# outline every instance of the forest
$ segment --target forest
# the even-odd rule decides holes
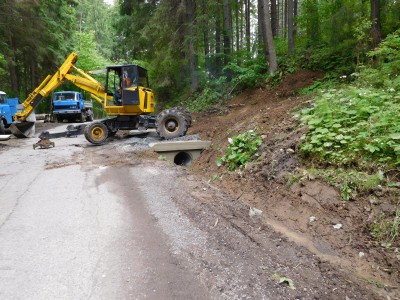
[[[318,0],[174,0],[156,1],[134,0],[115,0],[114,6],[99,0],[27,0],[21,1],[5,0],[0,3],[2,14],[0,25],[1,44],[0,51],[0,68],[1,88],[11,96],[25,97],[48,73],[53,73],[66,56],[73,50],[80,54],[79,66],[85,70],[100,68],[108,64],[139,62],[150,70],[152,86],[156,91],[158,102],[168,104],[181,103],[195,110],[205,109],[245,89],[268,83],[273,85],[286,74],[301,68],[318,69],[325,73],[325,79],[331,81],[339,80],[340,76],[347,76],[374,61],[368,54],[370,50],[376,48],[381,41],[399,28],[400,2],[395,0],[332,0],[328,1]]]

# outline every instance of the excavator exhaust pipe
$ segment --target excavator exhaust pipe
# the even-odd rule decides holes
[[[15,122],[10,125],[10,129],[12,134],[15,136],[19,138],[24,138],[33,137],[35,133],[35,122],[25,121],[26,122],[21,122],[19,123]]]

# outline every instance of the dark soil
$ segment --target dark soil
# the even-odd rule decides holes
[[[193,125],[189,131],[190,134],[199,134],[203,140],[212,140],[211,148],[205,150],[200,158],[191,168],[193,172],[209,179],[212,185],[222,189],[234,199],[239,199],[248,205],[262,210],[263,222],[299,245],[303,246],[329,264],[345,271],[350,278],[357,277],[365,282],[366,287],[377,290],[383,296],[396,299],[400,298],[400,275],[400,253],[396,250],[388,250],[381,247],[373,239],[370,233],[370,226],[373,219],[385,210],[393,208],[400,198],[400,192],[395,190],[361,195],[352,201],[341,201],[338,188],[306,176],[296,183],[289,186],[288,182],[293,172],[300,173],[303,167],[297,155],[300,138],[304,131],[293,113],[301,108],[310,104],[310,96],[296,96],[296,91],[310,85],[316,79],[321,78],[322,74],[318,72],[302,71],[288,76],[275,91],[263,88],[245,92],[235,98],[226,106],[217,111],[199,113],[194,115]],[[228,138],[249,130],[256,130],[263,138],[263,143],[258,152],[259,157],[254,163],[249,163],[242,172],[229,172],[223,167],[217,167],[216,158],[222,156],[228,144]],[[337,224],[343,224],[340,229],[333,228]]]

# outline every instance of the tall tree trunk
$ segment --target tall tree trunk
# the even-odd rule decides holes
[[[258,23],[259,27],[260,43],[262,43],[263,53],[266,58],[268,57],[268,47],[266,37],[265,17],[264,12],[264,0],[258,0]]]
[[[205,17],[203,27],[204,48],[205,62],[205,67],[207,74],[210,74],[211,70],[210,57],[210,45],[208,24],[208,17],[207,0],[203,0],[202,3],[203,14]]]
[[[278,33],[279,21],[277,7],[277,0],[271,0],[271,25],[274,38],[275,37],[276,37]]]
[[[288,51],[291,56],[294,52],[295,47],[294,32],[294,0],[287,0],[288,5],[287,10],[288,30]]]
[[[283,9],[284,9],[282,13],[283,15],[284,25],[284,29],[285,39],[287,36],[288,20],[287,8],[288,6],[288,0],[285,0],[283,5]]]
[[[243,28],[244,20],[244,14],[243,12],[245,9],[244,10],[245,0],[240,0],[240,17],[241,15],[240,24],[241,24],[240,29],[240,40],[243,41],[244,39],[244,32]]]
[[[240,18],[239,13],[239,0],[236,0],[235,3],[235,25],[236,47],[236,52],[239,52],[240,50],[240,39],[239,18]],[[239,65],[239,60],[238,63]]]
[[[371,0],[371,16],[372,26],[371,31],[372,41],[372,45],[373,47],[377,47],[379,43],[380,43],[382,38],[381,29],[380,7],[380,1],[378,0]]]
[[[250,53],[250,48],[251,46],[250,41],[251,37],[250,36],[251,32],[250,21],[250,0],[245,0],[245,15],[246,27],[245,25],[246,31],[246,49],[248,53],[249,55]]]
[[[195,27],[196,4],[194,0],[187,0],[187,17],[188,21],[187,26],[188,26],[189,46],[189,66],[191,82],[191,91],[193,92],[198,89],[198,85],[197,62],[197,55],[195,47],[195,39],[196,39],[194,27]]]
[[[220,0],[217,0],[216,9],[216,17],[215,22],[216,20],[215,40],[215,76],[218,77],[221,75],[222,69],[222,63],[221,42],[221,11],[220,7],[221,3]]]
[[[231,50],[232,30],[232,17],[230,4],[230,0],[224,0],[223,3],[223,13],[224,19],[223,26],[224,32],[223,36],[224,46],[224,66],[228,65],[231,59],[231,55],[232,49]],[[232,73],[227,67],[225,74],[227,76],[227,80],[230,81],[232,78]]]
[[[269,70],[270,74],[272,74],[276,72],[278,68],[276,53],[274,43],[271,24],[271,16],[269,6],[269,0],[262,0],[264,1],[264,5],[263,10],[264,10],[265,22],[266,34],[265,36],[267,44],[268,50],[268,54]]]
[[[7,63],[8,70],[10,74],[10,84],[12,92],[14,97],[18,97],[19,95],[18,78],[17,73],[16,58],[16,54],[15,56],[16,51],[14,48],[13,38],[12,40],[11,32],[9,32],[9,51],[6,51],[5,56]]]

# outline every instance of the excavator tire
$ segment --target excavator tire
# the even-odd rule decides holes
[[[156,118],[156,129],[159,136],[166,139],[172,139],[178,137],[184,136],[189,128],[188,121],[185,116],[184,113],[176,109],[172,108],[167,110],[162,111]]]
[[[95,122],[86,126],[84,130],[84,135],[87,140],[91,143],[97,145],[103,144],[107,138],[109,134],[109,131],[106,125],[100,122]]]
[[[192,117],[189,111],[183,107],[180,106],[173,108],[182,113],[183,113],[187,121],[189,128],[192,124]]]

